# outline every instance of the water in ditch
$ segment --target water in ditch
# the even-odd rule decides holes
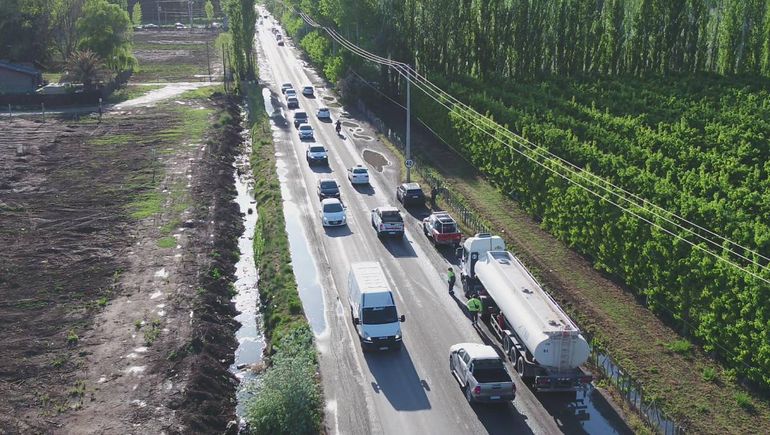
[[[244,233],[238,239],[240,257],[236,267],[236,280],[235,285],[237,293],[233,299],[239,313],[236,319],[242,324],[235,334],[239,344],[235,354],[235,358],[230,370],[240,381],[236,394],[237,401],[236,414],[243,426],[246,403],[251,396],[250,387],[258,378],[257,374],[262,361],[265,339],[261,329],[261,316],[259,312],[258,275],[254,260],[253,239],[257,218],[256,202],[253,198],[253,189],[254,181],[250,171],[249,157],[251,149],[250,135],[247,128],[244,132],[244,144],[243,153],[236,158],[235,183],[237,195],[235,200],[243,216]]]

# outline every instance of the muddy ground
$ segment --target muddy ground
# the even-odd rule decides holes
[[[226,371],[234,353],[234,310],[229,301],[241,219],[234,197],[232,160],[241,140],[239,106],[225,96],[196,91],[194,95],[177,95],[170,100],[112,109],[99,121],[97,117],[1,120],[0,127],[0,320],[4,334],[0,360],[0,433],[221,433],[234,417],[233,377]]]

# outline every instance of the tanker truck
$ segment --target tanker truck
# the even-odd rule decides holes
[[[501,342],[503,349],[524,382],[537,392],[574,392],[584,389],[593,378],[578,367],[588,359],[590,352],[589,345],[575,324],[542,287],[518,259],[505,249],[505,243],[501,237],[488,234],[477,234],[465,240],[458,253],[461,259],[461,280],[465,294],[478,293],[482,303],[482,319]]]

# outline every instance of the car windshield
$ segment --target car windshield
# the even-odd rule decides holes
[[[364,308],[362,315],[362,324],[384,324],[398,322],[397,313],[395,306],[386,307]]]
[[[322,181],[320,185],[322,189],[332,189],[336,190],[337,186],[336,182],[334,181]]]
[[[310,152],[325,152],[325,150],[323,146],[311,146],[310,148]]]
[[[320,107],[319,112],[328,112],[329,109],[327,108],[321,108]]]
[[[399,212],[394,210],[392,211],[385,211],[381,213],[382,221],[385,222],[401,222],[403,221],[401,216]]]
[[[330,204],[325,204],[323,207],[323,211],[326,213],[337,213],[343,211],[342,205],[339,203],[332,203]]]
[[[418,195],[423,193],[421,189],[409,189],[408,191],[407,189],[407,194],[411,195],[418,194]]]
[[[300,111],[295,113],[295,118],[303,119],[308,117],[307,116],[306,112],[302,112]]]
[[[352,172],[355,174],[366,174],[367,172],[367,170],[363,168],[356,168],[355,170],[354,168]]]
[[[299,127],[300,130],[304,130],[308,131],[312,130],[312,127],[308,125],[303,125]]]

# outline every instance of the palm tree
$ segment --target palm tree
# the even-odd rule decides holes
[[[66,70],[64,74],[64,80],[76,83],[82,83],[85,89],[90,89],[103,82],[109,77],[109,72],[102,60],[97,54],[90,50],[86,49],[73,52],[68,59],[66,63]]]

